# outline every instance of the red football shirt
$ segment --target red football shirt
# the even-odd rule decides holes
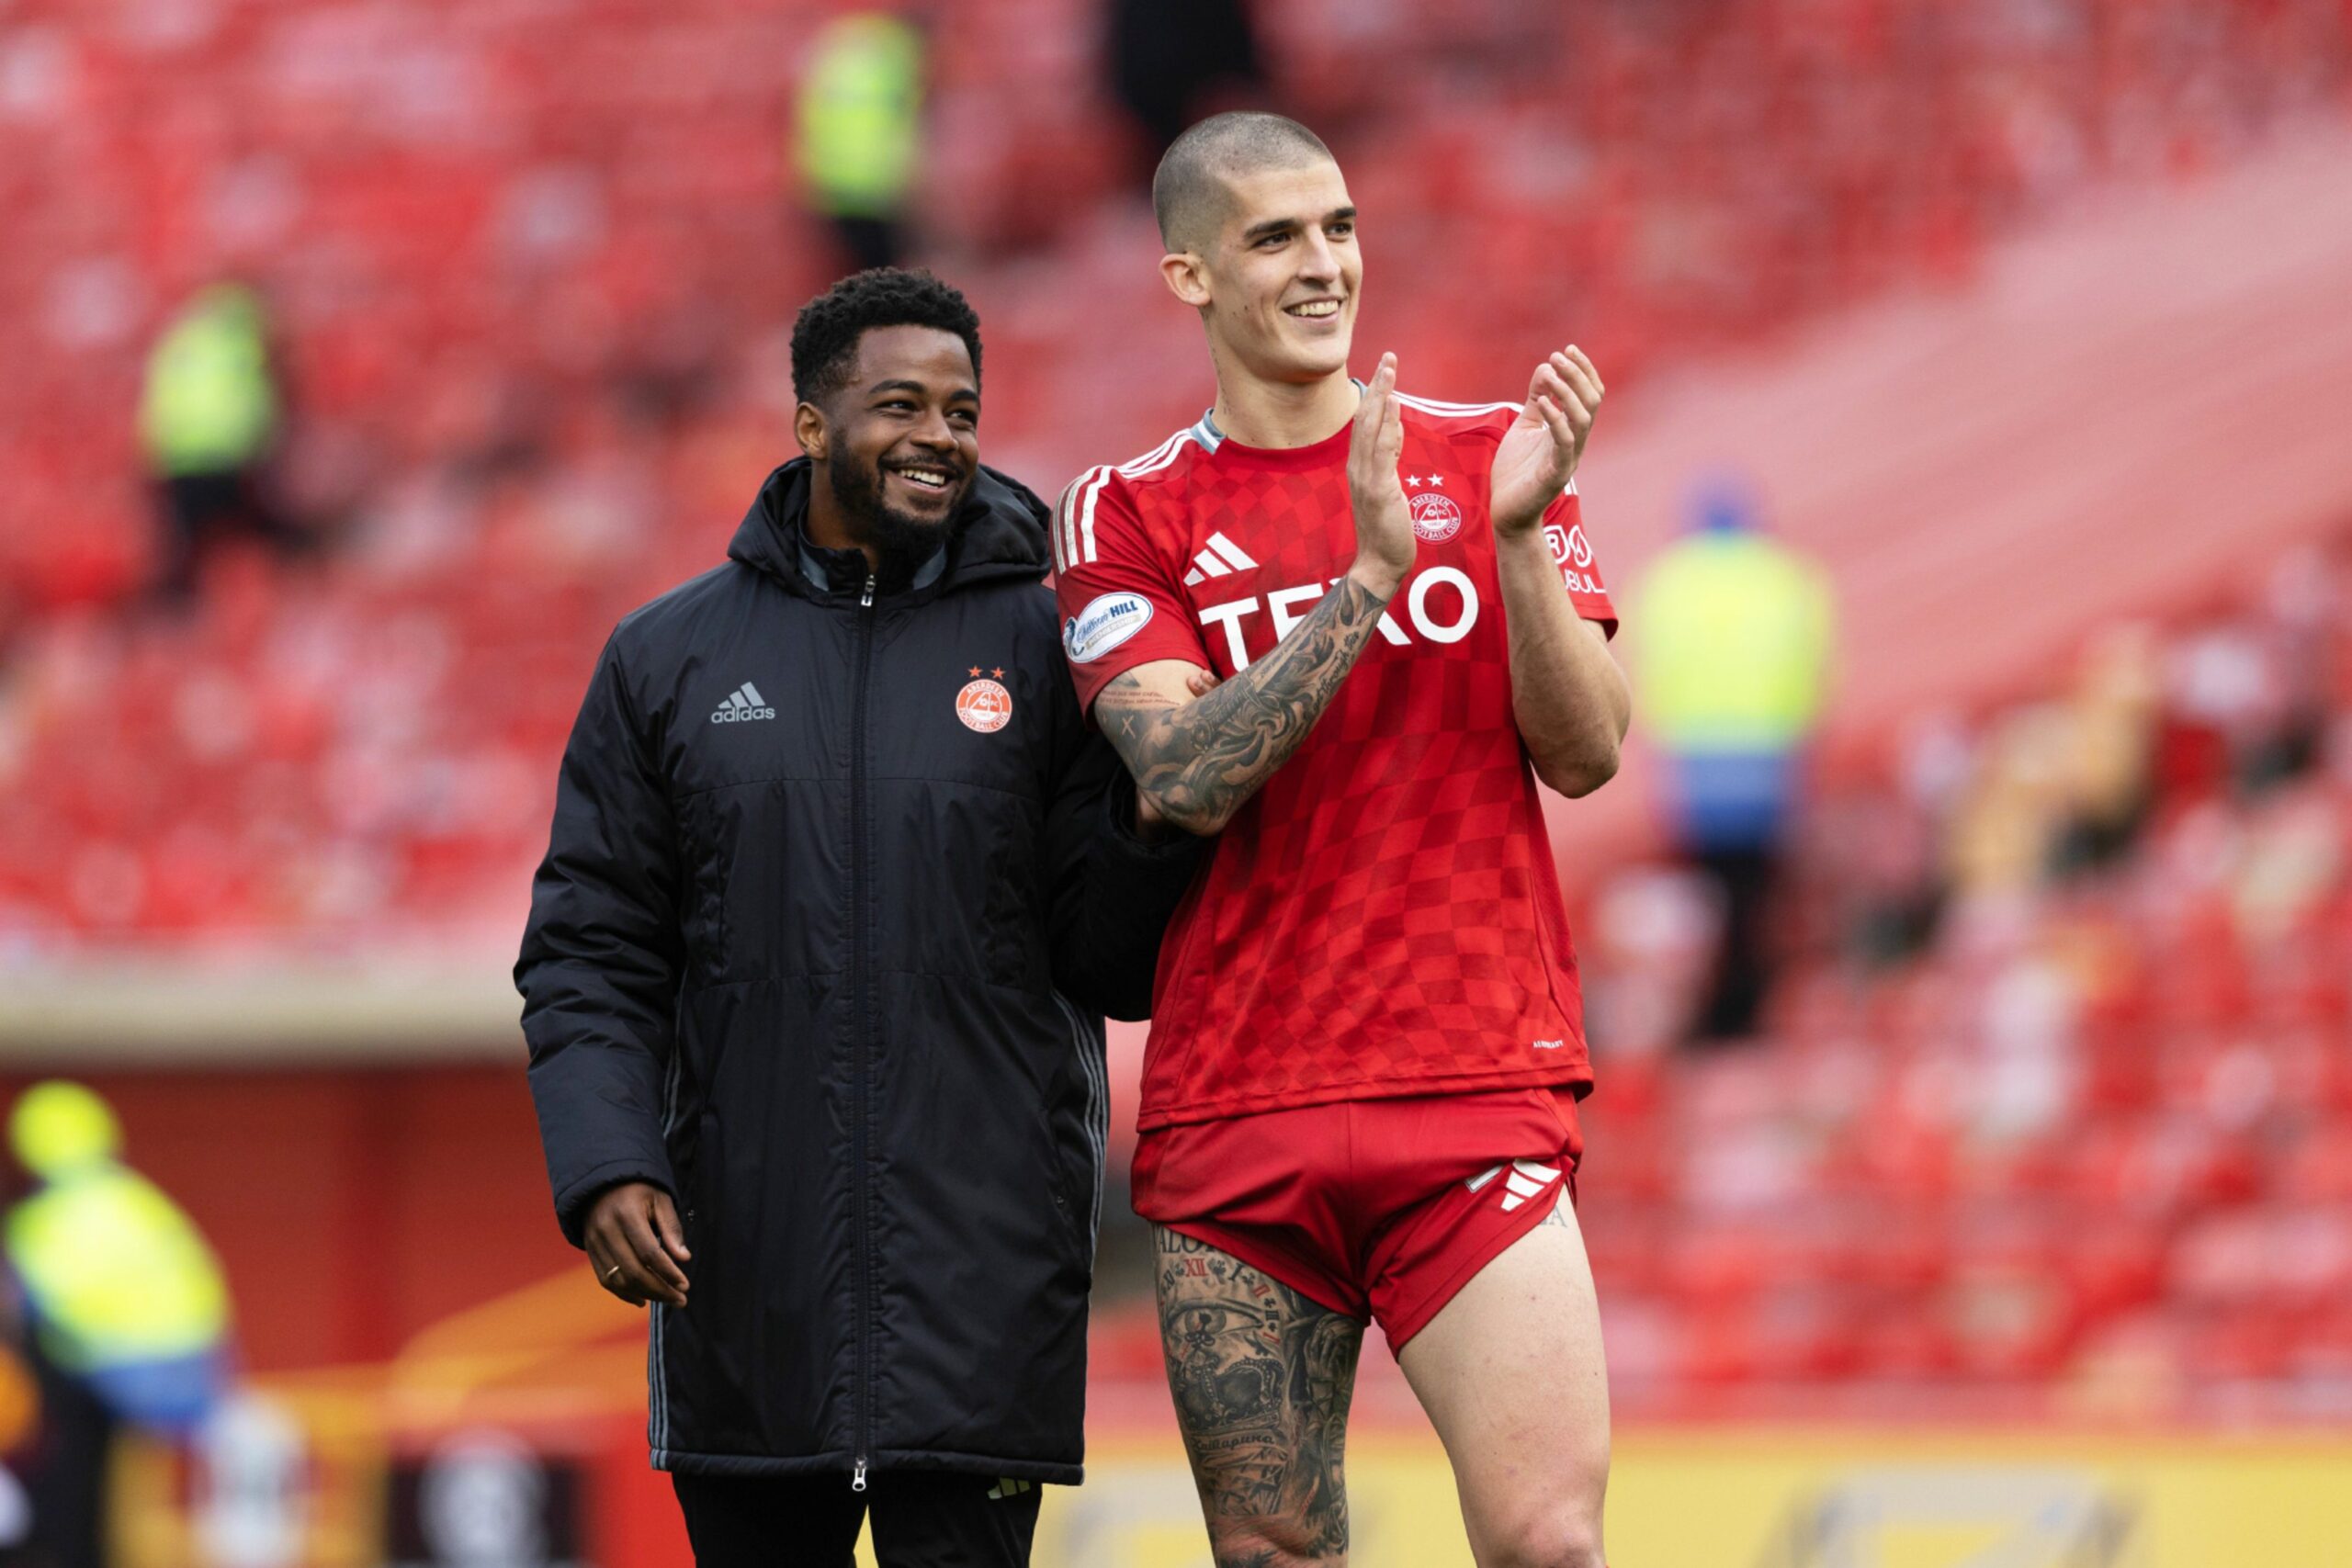
[[[1144,1129],[1338,1100],[1589,1080],[1577,970],[1533,776],[1513,716],[1507,634],[1487,496],[1491,458],[1518,405],[1453,405],[1403,397],[1401,471],[1419,541],[1417,562],[1346,680],[1305,742],[1232,820],[1170,928],[1160,953],[1138,1125]],[[1346,467],[1350,431],[1292,451],[1243,447],[1205,419],[1132,464],[1090,470],[1067,491],[1055,522],[1063,640],[1085,706],[1120,672],[1154,660],[1187,660],[1228,678],[1272,648],[1350,567],[1356,550]],[[1577,613],[1615,626],[1571,487],[1545,514],[1545,535]]]

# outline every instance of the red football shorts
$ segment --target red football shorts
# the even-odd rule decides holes
[[[1481,1268],[1548,1216],[1564,1190],[1574,1202],[1574,1177],[1582,1148],[1572,1087],[1563,1085],[1441,1096],[1347,1101],[1156,1129],[1141,1135],[1133,1167],[1134,1205],[1141,1216],[1216,1247],[1336,1312],[1382,1325],[1393,1350],[1400,1350]]]

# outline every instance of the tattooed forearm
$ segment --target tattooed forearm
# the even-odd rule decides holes
[[[1326,708],[1379,623],[1386,601],[1349,576],[1342,578],[1306,617],[1265,657],[1188,705],[1148,689],[1130,672],[1107,684],[1094,703],[1095,718],[1125,761],[1137,784],[1166,817],[1192,833],[1216,833],[1295,750]]]
[[[1217,1568],[1242,1568],[1254,1562],[1343,1562],[1347,1550],[1348,1524],[1342,1470],[1345,1428],[1363,1330],[1363,1324],[1326,1308],[1213,1247],[1171,1231],[1159,1229],[1158,1292],[1170,1387],[1204,1506]]]

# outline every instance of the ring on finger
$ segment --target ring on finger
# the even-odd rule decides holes
[[[616,1263],[606,1271],[603,1277],[608,1283],[622,1273],[622,1265]]]

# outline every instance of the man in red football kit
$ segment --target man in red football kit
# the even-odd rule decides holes
[[[1590,1272],[1567,1191],[1579,1148],[1574,1101],[1589,1083],[1574,962],[1534,781],[1579,796],[1612,776],[1630,699],[1605,642],[1615,618],[1582,531],[1572,476],[1602,391],[1590,362],[1572,346],[1537,367],[1523,403],[1454,406],[1397,394],[1393,355],[1362,388],[1347,373],[1362,273],[1354,208],[1330,153],[1305,127],[1272,115],[1210,118],[1171,145],[1154,181],[1168,286],[1203,316],[1218,385],[1213,411],[1139,460],[1080,476],[1057,510],[1058,593],[1079,694],[1160,814],[1219,842],[1163,943],[1143,1090],[1134,1201],[1159,1237],[1158,1291],[1169,1374],[1219,1566],[1343,1563],[1348,1541],[1340,1451],[1364,1323],[1379,1320],[1452,1459],[1471,1544],[1483,1568],[1599,1568],[1609,1439],[1605,1374]]]

